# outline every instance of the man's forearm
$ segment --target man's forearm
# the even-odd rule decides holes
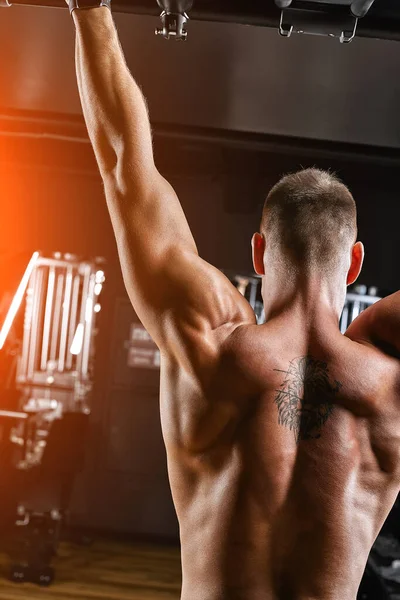
[[[154,169],[151,134],[146,104],[141,92],[131,75],[126,64],[110,11],[105,6],[93,9],[80,11],[75,9],[73,16],[76,27],[76,65],[78,84],[85,120],[103,179],[114,176],[122,187],[126,185],[125,178],[129,177],[131,181],[139,184],[151,175],[150,171]]]

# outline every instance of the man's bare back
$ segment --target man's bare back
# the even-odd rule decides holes
[[[344,337],[337,326],[347,289],[358,278],[363,262],[363,245],[356,241],[356,210],[350,191],[330,173],[311,169],[285,178],[268,194],[260,230],[252,239],[254,269],[261,276],[266,324],[258,327],[251,307],[226,277],[200,257],[177,195],[154,165],[151,130],[145,101],[126,65],[109,9],[102,7],[72,13],[76,28],[76,69],[83,111],[103,181],[126,288],[135,311],[161,350],[161,413],[171,487],[181,529],[183,580],[182,600],[355,600],[369,550],[399,490],[400,292],[377,303],[355,320]]]
[[[200,430],[192,440],[182,437],[177,424],[183,422],[194,432],[201,416],[197,413],[199,402],[204,401],[200,372],[197,383],[184,376],[166,361],[163,370],[162,417],[172,491],[181,528],[183,580],[182,600],[355,600],[370,549],[394,502],[400,487],[400,421],[398,384],[400,369],[399,361],[382,352],[361,338],[363,317],[344,336],[318,322],[309,330],[285,316],[262,326],[241,326],[224,342],[220,367],[204,392],[210,404],[224,402],[213,440]],[[176,415],[172,424],[169,416]]]

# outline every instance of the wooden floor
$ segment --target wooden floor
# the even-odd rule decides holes
[[[32,599],[79,600],[180,600],[181,574],[179,548],[160,548],[155,546],[137,545],[104,541],[96,541],[89,547],[85,547],[68,544],[62,544],[59,550],[59,556],[55,559],[56,581],[48,588],[41,588],[32,584],[14,584],[6,579],[8,561],[5,555],[0,555],[0,569],[3,574],[0,578],[0,600],[28,600]]]
[[[9,567],[9,561],[5,554],[0,554],[0,600],[126,600],[180,600],[181,578],[180,552],[178,548],[158,547],[154,545],[138,545],[118,542],[98,540],[88,547],[64,543],[60,546],[58,556],[54,561],[56,576],[55,582],[47,589],[31,584],[13,584],[5,577]],[[400,600],[400,595],[392,595],[390,600]]]

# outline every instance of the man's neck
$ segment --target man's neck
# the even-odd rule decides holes
[[[264,276],[262,284],[262,292],[266,321],[284,314],[310,321],[324,319],[324,320],[338,323],[344,304],[346,293],[346,286],[343,280],[338,278],[327,281],[318,276],[310,277],[301,276],[281,278]]]

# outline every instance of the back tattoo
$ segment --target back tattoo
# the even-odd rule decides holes
[[[278,423],[292,430],[297,443],[302,440],[308,440],[320,438],[322,429],[334,410],[333,399],[343,385],[335,380],[331,384],[327,363],[314,359],[311,355],[294,358],[290,363],[287,371],[273,369],[285,374],[285,378],[280,387],[274,401],[278,408]]]

